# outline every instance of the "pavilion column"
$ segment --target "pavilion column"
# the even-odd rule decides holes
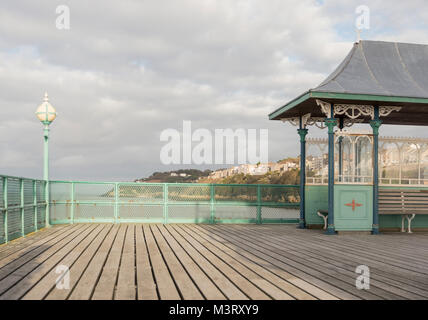
[[[331,106],[330,117],[325,120],[325,124],[328,129],[328,214],[327,229],[326,234],[330,235],[335,234],[334,219],[334,127],[338,124],[337,119],[334,118],[333,105],[332,103]]]
[[[300,117],[299,124],[299,128],[297,131],[300,137],[300,209],[299,228],[303,230],[306,226],[305,215],[305,194],[306,172],[306,136],[309,130],[305,128],[302,122],[302,117]]]
[[[379,234],[379,220],[378,205],[379,183],[379,156],[378,158],[379,150],[378,144],[379,130],[382,122],[379,119],[379,107],[375,105],[374,110],[374,120],[370,121],[370,125],[373,130],[373,219],[372,234]]]
[[[338,137],[338,157],[339,155],[338,168],[339,172],[338,173],[340,182],[344,182],[343,175],[343,152],[342,147],[343,143],[343,136],[339,136],[341,137]],[[341,118],[339,120],[339,128],[341,131],[344,127],[344,120],[345,119]]]

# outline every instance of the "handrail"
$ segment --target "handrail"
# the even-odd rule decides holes
[[[44,194],[46,189],[45,186],[46,182],[43,180],[5,175],[0,175],[0,222],[0,243],[4,243],[26,235],[27,234],[38,230],[46,226],[45,215],[47,206],[47,202]]]

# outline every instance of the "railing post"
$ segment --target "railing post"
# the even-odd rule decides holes
[[[71,182],[71,201],[70,216],[71,224],[74,224],[74,211],[75,203],[74,205],[75,199],[75,186],[74,182]]]
[[[5,239],[5,243],[9,242],[8,241],[8,178],[6,177],[4,177],[3,184],[3,193],[4,211],[4,225]]]
[[[337,119],[333,118],[334,114],[333,109],[333,103],[331,106],[330,117],[325,120],[325,124],[328,129],[328,224],[326,234],[332,235],[336,233],[334,223],[334,128],[337,124]]]
[[[38,212],[37,195],[37,181],[35,180],[33,180],[33,198],[34,216],[34,231],[37,231],[38,229]]]
[[[379,198],[378,200],[379,194],[379,169],[378,167],[379,163],[379,159],[378,155],[379,151],[378,143],[379,137],[379,128],[382,122],[379,119],[379,107],[375,105],[374,112],[374,120],[370,121],[370,124],[373,130],[373,215],[372,234],[379,234],[379,221],[378,206]]]
[[[168,222],[168,184],[166,183],[164,183],[164,224],[167,224]]]
[[[299,135],[300,139],[300,207],[299,224],[298,228],[302,229],[306,228],[305,205],[305,195],[306,173],[306,136],[308,133],[308,129],[306,129],[306,123],[304,123],[303,119],[304,118],[300,117],[299,122],[299,128],[297,131]]]
[[[114,188],[115,192],[114,199],[114,222],[117,223],[118,223],[118,214],[119,209],[118,205],[119,197],[119,184],[117,183],[115,183],[115,187]]]
[[[210,223],[213,224],[215,223],[215,202],[214,204],[215,198],[215,188],[214,184],[211,184],[210,187]]]
[[[24,180],[22,179],[20,179],[20,202],[21,220],[21,234],[23,238],[25,235],[25,221],[24,217],[25,213],[24,204]]]
[[[258,183],[257,188],[257,224],[261,224],[262,222],[262,215],[261,198],[261,187]]]
[[[45,226],[46,228],[50,227],[50,202],[49,204],[50,199],[49,194],[50,190],[49,185],[49,181],[47,180],[45,180],[45,200],[46,204],[45,215]]]

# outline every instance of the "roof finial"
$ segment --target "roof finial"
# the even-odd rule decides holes
[[[46,102],[48,102],[49,101],[48,94],[46,91],[45,93],[43,101]]]
[[[361,40],[361,29],[357,28],[356,27],[357,42],[360,42]]]

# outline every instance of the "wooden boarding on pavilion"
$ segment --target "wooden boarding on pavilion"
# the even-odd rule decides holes
[[[427,260],[428,234],[409,235],[394,233],[369,239],[365,236],[352,234],[341,237],[329,237],[318,231],[301,231],[290,225],[240,225],[152,224],[76,224],[72,225],[59,225],[49,228],[0,246],[0,299],[180,299],[276,299],[280,300],[349,299],[428,299],[428,264]],[[355,267],[363,264],[370,267],[370,290],[358,290],[355,285],[357,275]],[[65,266],[69,269],[69,288],[57,286],[56,282]]]
[[[380,229],[399,227],[400,221],[384,210],[379,218],[379,188],[409,189],[415,193],[426,187],[424,180],[419,176],[415,183],[411,182],[402,186],[401,169],[399,182],[395,185],[384,186],[379,171],[379,131],[383,125],[409,125],[428,126],[428,45],[374,41],[361,41],[356,43],[342,63],[317,87],[306,92],[270,114],[268,119],[287,121],[297,126],[301,144],[301,168],[306,168],[306,138],[309,126],[314,125],[320,128],[328,128],[328,178],[326,182],[306,184],[306,170],[302,170],[300,185],[300,228],[322,223],[322,218],[317,216],[317,212],[328,212],[328,221],[327,234],[334,234],[338,231],[364,231],[378,234]],[[428,228],[428,216],[422,208],[428,208],[428,201],[418,201],[418,208],[411,199],[411,207],[403,201],[401,205],[403,220],[406,216],[410,222],[416,216],[414,225],[422,230]],[[361,124],[370,124],[372,132],[357,132],[347,129],[356,123]],[[393,204],[398,201],[392,199]],[[358,205],[348,205],[354,203]]]

